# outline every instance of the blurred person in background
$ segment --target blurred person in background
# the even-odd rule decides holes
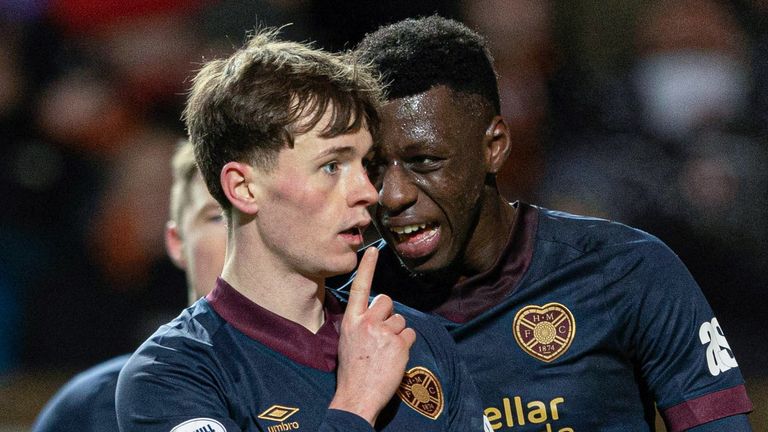
[[[495,179],[514,143],[501,113],[495,73],[484,39],[461,24],[434,16],[423,19],[402,21],[368,34],[355,51],[366,61],[372,61],[388,84],[377,153],[369,166],[370,176],[379,189],[378,204],[371,209],[384,240],[372,288],[430,314],[450,330],[486,402],[485,413],[493,429],[536,430],[654,430],[656,405],[671,431],[751,431],[746,415],[752,408],[738,365],[715,315],[685,266],[661,241],[645,232],[604,220],[553,211],[520,202],[510,203],[499,193]]]
[[[226,247],[226,231],[220,207],[208,191],[196,164],[192,145],[184,140],[179,145],[172,159],[173,182],[170,195],[170,216],[165,229],[165,240],[166,250],[171,260],[186,273],[187,289],[190,305],[210,291],[222,269]],[[131,355],[124,355],[97,365],[79,374],[67,383],[52,398],[41,412],[32,428],[32,432],[84,432],[88,431],[113,432],[118,430],[115,408],[115,389],[119,372]]]

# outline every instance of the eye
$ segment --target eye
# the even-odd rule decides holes
[[[414,171],[421,172],[427,172],[439,169],[441,166],[444,159],[442,158],[430,155],[418,155],[408,158],[407,162],[411,167]]]
[[[222,214],[218,213],[219,214],[213,214],[209,216],[208,216],[206,220],[209,222],[215,223],[219,223],[223,222],[224,218]]]
[[[437,159],[430,156],[422,155],[420,156],[414,157],[412,161],[417,164],[428,164],[433,163],[437,161]]]
[[[320,168],[327,174],[331,175],[336,173],[339,169],[339,163],[335,161],[333,161],[325,164]]]

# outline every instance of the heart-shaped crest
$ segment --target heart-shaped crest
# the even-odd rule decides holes
[[[433,420],[437,419],[442,412],[444,405],[444,399],[442,387],[436,376],[429,370],[420,366],[412,368],[405,373],[397,392],[399,398],[409,406],[421,414]]]
[[[576,328],[575,320],[569,309],[560,303],[548,303],[543,306],[531,305],[525,307],[518,311],[513,321],[513,331],[515,339],[522,349],[532,356],[545,362],[550,362],[556,359],[566,352],[574,339]]]

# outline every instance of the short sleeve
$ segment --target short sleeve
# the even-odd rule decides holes
[[[121,432],[194,432],[201,430],[212,432],[223,432],[242,431],[229,417],[225,399],[220,386],[216,368],[204,346],[193,341],[169,346],[161,346],[150,340],[143,345],[131,358],[121,372],[117,383],[116,400],[118,422]]]
[[[650,238],[632,243],[628,253],[618,254],[624,258],[611,260],[615,285],[627,293],[613,309],[615,318],[620,323],[622,343],[640,368],[643,377],[670,431],[682,430],[714,420],[748,412],[752,409],[735,356],[718,321],[700,289],[684,265],[673,252],[657,239]]]

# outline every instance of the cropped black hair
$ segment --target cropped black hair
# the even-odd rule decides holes
[[[484,38],[460,22],[434,15],[428,17],[407,19],[394,24],[383,26],[373,33],[367,34],[354,51],[362,62],[371,64],[381,75],[385,88],[386,99],[394,99],[424,92],[438,85],[444,85],[456,92],[479,95],[489,103],[496,115],[500,114],[500,106],[496,72],[493,67],[493,60]]]

